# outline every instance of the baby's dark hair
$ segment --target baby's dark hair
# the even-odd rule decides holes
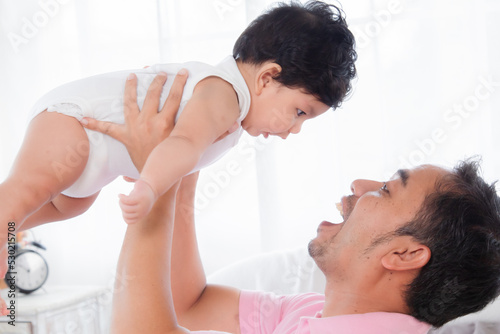
[[[357,58],[354,36],[348,28],[342,10],[335,6],[318,1],[310,1],[304,4],[293,1],[289,4],[280,3],[274,8],[255,19],[240,36],[233,47],[233,57],[245,63],[259,65],[267,61],[271,61],[280,65],[282,70],[274,79],[287,87],[304,89],[306,93],[311,94],[330,107],[337,108],[351,90],[351,80],[356,76],[355,62]]]

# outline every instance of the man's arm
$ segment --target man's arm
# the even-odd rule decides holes
[[[183,178],[177,196],[174,233],[171,277],[174,303],[179,322],[184,326],[193,330],[198,328],[223,330],[233,333],[239,333],[239,291],[228,287],[206,286],[206,279],[199,255],[196,239],[194,224],[194,195],[198,173]],[[187,75],[178,74],[175,79],[167,99],[160,112],[157,112],[162,88],[166,80],[165,76],[157,76],[149,88],[142,111],[138,109],[136,96],[137,80],[135,76],[125,84],[125,104],[124,108],[125,124],[117,124],[86,118],[85,127],[108,135],[123,143],[126,147],[137,169],[141,171],[149,154],[156,145],[169,135],[174,127],[175,114],[180,104],[182,93],[182,89],[187,79]],[[165,265],[156,254],[148,259],[161,268]],[[130,283],[140,283],[135,278],[131,278]],[[128,285],[117,287],[117,291],[125,289]],[[119,309],[114,314],[124,314],[124,310]],[[129,253],[121,252],[121,260]],[[135,312],[142,312],[137,305]],[[151,293],[157,293],[156,289],[152,289]],[[138,261],[139,266],[146,264]],[[125,252],[129,252],[131,248],[126,248]],[[128,295],[129,300],[134,296]]]
[[[175,184],[169,191],[159,198],[148,215],[137,224],[128,225],[117,268],[117,277],[123,277],[128,279],[116,281],[113,299],[111,331],[117,334],[155,333],[170,334],[189,333],[177,324],[176,312],[180,314],[179,319],[182,325],[192,330],[215,330],[233,333],[240,333],[238,315],[239,292],[235,289],[204,284],[205,277],[197,251],[190,253],[188,248],[193,240],[196,249],[196,241],[193,237],[191,220],[183,221],[188,229],[178,229],[174,237],[174,207],[181,208],[182,201],[175,206],[176,188]],[[184,297],[177,297],[177,303],[183,304],[187,311],[175,310],[172,298],[171,279],[178,286],[177,296],[184,293],[190,300],[197,299],[193,304],[187,303]],[[188,256],[176,256],[172,263],[183,264],[179,267],[171,267],[172,238],[185,238],[182,240],[178,239],[177,246],[181,246],[178,253],[191,254]],[[195,182],[188,178],[180,195],[188,197]],[[181,283],[180,279],[193,279]],[[176,219],[175,225],[183,220]]]
[[[170,286],[170,257],[173,228],[174,204],[177,187],[173,187],[158,200],[149,214],[138,224],[128,226],[119,259],[117,271],[117,277],[127,277],[126,283],[116,280],[113,301],[111,331],[116,334],[157,333],[167,334],[188,333],[188,331],[178,326],[173,305]]]
[[[194,205],[195,191],[198,173],[183,177],[178,193],[175,210],[175,223],[172,250],[172,271],[171,275],[173,299],[179,323],[183,326],[192,330],[210,329],[235,333],[239,333],[239,303],[240,291],[233,288],[206,284],[206,278],[199,254],[196,236],[194,218]]]

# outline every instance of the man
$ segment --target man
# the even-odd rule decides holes
[[[325,221],[318,226],[317,236],[309,245],[310,254],[326,277],[325,295],[313,294],[286,296],[244,291],[222,286],[207,285],[197,248],[193,218],[194,192],[197,175],[189,175],[173,188],[158,201],[149,216],[139,223],[128,227],[117,271],[130,278],[127,286],[117,287],[113,307],[113,331],[117,333],[173,333],[188,332],[177,325],[176,313],[181,325],[190,330],[215,330],[234,333],[425,333],[431,325],[440,326],[452,319],[481,309],[498,295],[500,290],[500,202],[493,185],[486,184],[477,174],[477,163],[464,162],[452,171],[429,165],[409,170],[400,170],[387,182],[357,180],[352,183],[352,195],[342,198],[344,223],[335,225]],[[149,151],[157,142],[171,130],[178,99],[170,96],[161,113],[139,112],[135,99],[135,81],[131,80],[126,86],[126,125],[105,124],[90,120],[89,127],[111,135],[126,145],[137,167],[141,169]],[[162,79],[158,77],[148,93],[148,109],[157,110]],[[179,93],[183,77],[177,79],[175,95]],[[166,125],[159,124],[154,118],[164,119]],[[155,124],[153,128],[144,124]]]

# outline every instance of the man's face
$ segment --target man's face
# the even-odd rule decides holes
[[[365,274],[371,265],[377,265],[377,252],[383,252],[383,246],[386,240],[380,237],[389,236],[400,227],[413,219],[421,206],[426,196],[434,190],[436,181],[449,172],[439,167],[425,165],[411,170],[399,170],[388,182],[379,182],[367,180],[356,180],[351,184],[352,195],[342,198],[344,222],[340,224],[332,224],[328,222],[321,223],[317,232],[317,237],[310,242],[309,246],[310,254],[328,278],[333,277],[343,280],[350,280],[353,276]]]

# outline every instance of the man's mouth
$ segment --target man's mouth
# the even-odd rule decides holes
[[[337,223],[332,223],[328,221],[322,221],[319,225],[317,229],[317,233],[321,233],[322,230],[332,231],[336,231],[335,234],[339,232],[343,227],[345,222]]]
[[[336,225],[332,223],[327,221],[324,221],[320,223],[320,226],[329,226]]]
[[[353,211],[357,201],[356,197],[352,195],[348,195],[350,196],[346,196],[342,197],[340,202],[336,204],[336,206],[340,213],[344,221],[348,220],[350,216]]]
[[[336,207],[342,217],[343,219],[344,217],[343,205],[342,202],[338,202],[340,203],[336,203]]]
[[[318,227],[318,232],[320,231],[321,227],[327,227],[335,225],[343,227],[344,222],[345,223],[344,208],[344,201],[345,197],[343,197],[340,202],[339,202],[335,204],[337,209],[342,217],[343,221],[340,223],[332,223],[328,221],[322,221]]]

